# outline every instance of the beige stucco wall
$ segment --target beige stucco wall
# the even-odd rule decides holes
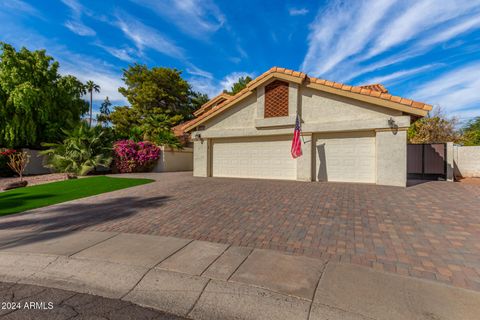
[[[193,156],[193,175],[201,177],[208,177],[210,173],[209,162],[209,144],[210,142],[207,138],[202,140],[198,140],[194,141]]]
[[[315,151],[314,145],[315,143],[313,134],[302,134],[302,153],[304,154],[296,159],[297,163],[297,180],[302,181],[311,181],[315,180],[313,175],[315,171],[314,167],[314,149]]]
[[[205,130],[191,133],[193,138],[199,132],[204,142],[194,141],[194,176],[210,176],[210,151],[208,147],[209,141],[217,139],[243,137],[249,137],[274,136],[292,134],[294,126],[296,111],[301,115],[302,123],[302,130],[305,142],[302,146],[303,156],[297,159],[297,180],[306,181],[315,180],[315,140],[318,134],[335,132],[355,137],[355,132],[369,132],[373,135],[375,151],[375,175],[373,182],[380,184],[406,186],[406,132],[401,130],[394,136],[391,131],[383,132],[377,129],[389,129],[388,119],[393,118],[397,126],[401,128],[408,127],[410,123],[410,116],[404,115],[400,111],[372,105],[367,103],[333,95],[292,83],[289,89],[289,117],[263,119],[264,87],[258,88],[247,97],[236,105],[204,123]]]
[[[367,103],[325,93],[310,88],[302,87],[301,92],[301,115],[304,123],[323,123],[358,120],[377,119],[387,119],[393,116],[402,116],[401,112],[396,110],[371,105]]]
[[[404,129],[403,131],[376,131],[376,183],[381,185],[406,186],[407,178],[407,150],[406,146],[407,142],[407,133]]]
[[[152,172],[162,172],[185,171],[193,171],[193,148],[185,148],[181,150],[172,150],[168,148],[162,147],[162,150],[160,158],[154,168]]]
[[[241,101],[235,106],[229,109],[215,117],[212,120],[205,123],[206,130],[222,130],[226,129],[247,128],[254,128],[254,121],[256,117],[256,95],[252,94],[251,95],[242,101]]]
[[[480,177],[480,146],[454,146],[454,154],[455,174],[456,176],[465,177]]]
[[[333,95],[292,83],[289,92],[289,110],[291,114],[287,117],[269,118],[263,119],[264,87],[258,88],[246,98],[234,106],[208,121],[204,123],[205,129],[200,132],[204,138],[218,138],[252,136],[281,135],[291,133],[295,123],[295,117],[297,109],[302,119],[302,129],[303,133],[327,132],[338,131],[336,132],[373,130],[379,128],[388,128],[388,120],[393,116],[398,126],[409,126],[411,117],[402,115],[400,111],[372,105],[367,103]],[[196,135],[195,131],[192,136]]]

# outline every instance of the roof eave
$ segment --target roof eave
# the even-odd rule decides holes
[[[248,90],[248,91],[244,89],[246,91],[241,93],[238,97],[229,102],[227,100],[227,104],[216,110],[207,116],[202,119],[198,122],[186,126],[184,129],[185,133],[190,131],[201,124],[215,116],[219,113],[224,111],[249,96],[254,92],[250,90]]]
[[[402,103],[396,102],[392,100],[387,100],[382,98],[342,89],[342,88],[347,87],[351,89],[355,87],[340,84],[314,78],[309,79],[306,74],[298,72],[292,72],[292,74],[283,73],[283,68],[274,67],[263,74],[246,85],[248,86],[236,95],[231,97],[226,101],[222,102],[222,106],[207,116],[192,124],[184,128],[185,132],[189,131],[239,102],[250,95],[256,88],[267,83],[273,79],[279,79],[299,84],[303,84],[307,87],[360,101],[401,111],[410,114],[423,117],[427,115],[433,106],[427,104],[419,103],[420,107],[416,107]],[[392,99],[397,98],[402,100],[409,100],[389,95]],[[209,103],[223,95],[223,93],[207,103]],[[417,102],[410,100],[411,105]],[[316,82],[311,82],[312,79]],[[324,81],[321,83],[317,82]]]
[[[229,100],[232,96],[226,93],[223,93],[222,91],[222,93],[209,100],[209,101],[204,104],[197,110],[193,113],[196,117],[197,116],[201,114],[205,111],[205,109],[219,101],[221,99]]]
[[[315,83],[310,83],[305,86],[307,87],[349,98],[370,103],[372,104],[381,106],[401,111],[410,114],[421,116],[425,117],[432,108],[430,105],[426,105],[423,109],[413,107],[387,100],[384,99],[343,90],[332,87],[319,84]]]

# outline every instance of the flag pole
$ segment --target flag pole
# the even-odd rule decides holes
[[[303,144],[305,144],[305,143],[303,135],[303,131],[301,130],[300,129],[301,134],[300,134]],[[300,128],[301,126],[301,118],[298,113],[297,111],[297,117],[299,118]]]

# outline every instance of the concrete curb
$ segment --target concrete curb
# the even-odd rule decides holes
[[[0,281],[37,285],[125,300],[173,314],[194,319],[298,319],[302,320],[339,319],[477,319],[480,312],[480,293],[424,280],[380,272],[354,265],[329,262],[267,250],[236,247],[215,243],[174,238],[127,234],[116,234],[85,232],[32,234],[25,231],[0,231]]]
[[[255,286],[219,280],[155,268],[150,269],[141,267],[89,259],[41,254],[6,252],[0,252],[0,277],[2,281],[42,286],[124,300],[173,314],[194,319],[228,319],[232,318],[253,319],[307,319],[311,301],[278,293]]]

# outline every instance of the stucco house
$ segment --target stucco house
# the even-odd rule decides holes
[[[233,96],[221,94],[202,106],[195,114],[196,118],[175,128],[176,132],[190,134],[194,142],[194,176],[209,177],[230,177],[322,181],[373,183],[384,185],[406,186],[407,136],[406,131],[412,121],[426,115],[432,109],[431,105],[392,95],[380,84],[361,86],[352,86],[310,77],[306,74],[283,68],[274,67],[249,83],[245,89]],[[297,113],[301,119],[303,157],[293,159],[290,153],[291,142]]]

